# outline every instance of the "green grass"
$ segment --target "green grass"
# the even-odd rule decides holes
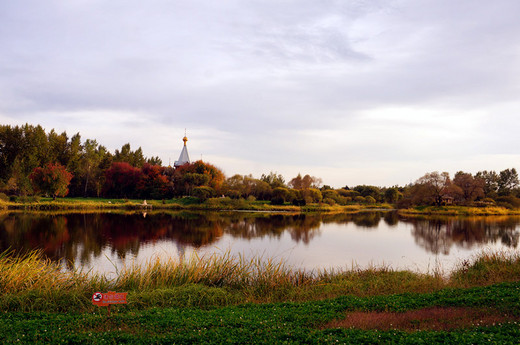
[[[190,344],[333,344],[337,343],[356,344],[419,343],[442,344],[473,344],[484,343],[517,344],[520,337],[520,328],[515,320],[520,313],[520,283],[503,283],[497,285],[467,289],[448,289],[428,294],[401,294],[367,297],[344,296],[333,299],[300,303],[250,304],[207,309],[193,308],[153,308],[136,310],[123,306],[113,307],[112,316],[108,318],[106,308],[99,308],[89,313],[60,313],[40,312],[0,314],[0,336],[5,343],[41,344],[46,343],[86,344],[97,343],[109,344],[128,343],[159,344],[167,343]],[[429,331],[407,332],[394,329],[387,331],[332,328],[323,327],[330,321],[343,318],[348,311],[394,311],[399,312],[433,306],[459,306],[472,307],[492,304],[497,309],[512,316],[510,322],[488,326],[477,325],[453,331]]]
[[[172,210],[199,210],[208,211],[241,210],[275,212],[327,212],[336,213],[340,212],[349,213],[355,213],[363,210],[378,209],[392,209],[392,206],[388,204],[366,205],[355,204],[342,206],[338,205],[316,204],[311,204],[304,206],[295,206],[287,203],[283,205],[271,205],[270,201],[251,201],[243,199],[217,198],[211,198],[203,202],[193,197],[184,197],[179,198],[160,200],[147,200],[147,207],[143,207],[143,199],[116,199],[94,198],[58,198],[56,201],[51,198],[39,198],[36,200],[29,199],[24,202],[5,202],[0,200],[0,209],[45,211],[62,210],[80,210],[84,211],[95,210]]]

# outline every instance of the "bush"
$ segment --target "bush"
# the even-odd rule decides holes
[[[305,199],[303,198],[295,198],[292,202],[293,205],[298,206],[305,206],[307,203]]]
[[[199,199],[191,196],[185,196],[180,199],[181,204],[184,205],[198,204],[199,203]]]
[[[366,201],[366,199],[362,196],[356,196],[354,199],[355,202],[358,203],[365,203]]]
[[[233,199],[239,199],[241,195],[239,194],[241,193],[235,190],[229,190],[225,192],[225,196],[230,198]]]
[[[294,199],[294,195],[292,195],[291,191],[286,188],[280,187],[276,187],[273,191],[271,202],[272,204],[277,205],[282,205],[287,201],[291,201]]]
[[[367,196],[365,199],[366,203],[371,204],[375,204],[376,202],[375,198],[374,198],[371,196]]]
[[[192,195],[202,201],[205,201],[210,198],[215,196],[216,194],[215,190],[213,188],[206,186],[199,186],[201,187],[197,187],[193,188]]]
[[[326,197],[328,198],[324,198],[323,201],[325,203],[331,206],[333,206],[337,203],[336,202],[334,199],[330,198]]]
[[[7,202],[9,201],[9,197],[4,193],[0,193],[0,200],[3,201]]]
[[[346,197],[355,198],[356,196],[360,196],[360,193],[356,191],[353,190],[339,189],[338,192],[341,196]]]
[[[406,198],[398,201],[396,205],[398,209],[407,209],[412,207],[413,205],[412,199],[408,198]]]
[[[519,198],[512,196],[501,196],[496,199],[497,203],[501,206],[503,206],[509,208],[520,208],[520,198]]]

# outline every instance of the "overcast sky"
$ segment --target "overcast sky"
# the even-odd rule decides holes
[[[185,127],[188,135],[188,149],[192,160],[203,158],[221,168],[227,176],[252,173],[256,177],[273,170],[290,179],[299,172],[323,178],[324,183],[337,187],[367,184],[386,186],[406,184],[431,171],[472,171],[520,168],[520,0],[374,0],[300,1],[266,0],[205,1],[137,0],[18,0],[0,1],[0,123],[14,125],[31,124],[96,140],[113,152],[129,141],[134,150],[141,146],[146,156],[159,156],[165,165],[179,158]]]

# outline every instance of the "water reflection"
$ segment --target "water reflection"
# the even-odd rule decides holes
[[[356,236],[356,245],[365,251],[370,251],[371,243],[381,238],[382,229],[391,230],[396,234],[409,233],[417,246],[428,253],[448,255],[453,247],[469,249],[487,244],[499,244],[505,248],[518,248],[520,217],[424,218],[401,218],[394,212],[371,212],[355,214],[275,214],[231,212],[227,213],[194,213],[188,212],[166,213],[103,213],[79,214],[19,213],[0,213],[0,251],[13,250],[20,253],[40,248],[46,256],[54,260],[64,260],[70,264],[78,261],[83,266],[88,266],[92,259],[105,255],[108,248],[113,256],[120,258],[136,257],[144,246],[165,241],[174,244],[178,255],[182,255],[187,248],[205,248],[216,244],[225,236],[245,241],[266,239],[265,246],[289,236],[294,245],[308,247],[331,234],[331,228],[340,229],[341,238],[332,241],[352,241],[353,231],[358,233],[367,231],[377,236],[366,236],[366,242],[359,240],[360,236]],[[329,249],[323,244],[321,248],[311,248],[319,255],[326,255]],[[403,242],[397,250],[405,252],[409,250]]]
[[[402,221],[413,225],[412,233],[418,245],[431,253],[448,255],[453,245],[463,248],[470,249],[476,245],[488,243],[499,243],[506,247],[517,248],[519,237],[519,231],[517,230],[520,220],[518,217],[497,216],[489,216],[487,217],[470,217],[466,218],[444,217],[439,217],[403,219]]]

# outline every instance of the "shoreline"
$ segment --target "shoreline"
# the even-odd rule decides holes
[[[298,213],[345,213],[397,211],[400,216],[421,216],[428,215],[451,216],[473,216],[520,215],[520,209],[512,209],[496,206],[477,207],[465,206],[421,206],[405,209],[398,209],[392,204],[377,204],[373,205],[365,204],[334,205],[322,204],[310,204],[303,206],[297,206],[289,204],[281,205],[272,205],[266,201],[250,201],[242,199],[214,198],[201,202],[194,198],[186,197],[177,199],[161,200],[147,200],[145,204],[143,200],[88,198],[66,198],[54,200],[47,198],[31,202],[12,202],[0,201],[0,211],[20,210],[25,211],[51,211],[64,210],[87,211],[98,211],[102,212],[115,210],[138,211],[146,212],[151,211],[228,211],[277,213],[281,212]]]

